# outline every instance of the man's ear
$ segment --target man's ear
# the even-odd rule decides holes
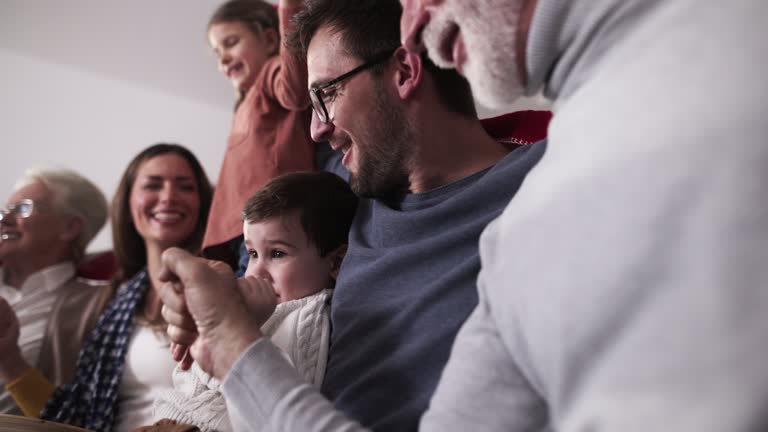
[[[61,238],[66,241],[69,242],[73,241],[78,238],[84,229],[84,221],[79,217],[69,217],[65,223],[64,228],[61,234]]]
[[[411,52],[402,47],[395,51],[394,56],[396,67],[394,78],[399,97],[404,100],[411,98],[420,87],[423,81],[423,61],[420,54]]]
[[[341,265],[346,254],[347,250],[347,245],[343,244],[337,248],[333,251],[327,254],[327,257],[331,266],[331,272],[330,274],[334,281],[337,279]]]

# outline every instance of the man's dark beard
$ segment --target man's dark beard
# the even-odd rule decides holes
[[[358,142],[357,150],[359,163],[358,173],[351,175],[350,184],[353,191],[361,197],[391,200],[401,197],[407,193],[410,185],[408,167],[412,155],[413,135],[411,126],[402,112],[393,107],[387,99],[381,84],[377,83],[374,93],[374,101],[377,107],[376,111],[371,115],[372,125],[366,136],[367,142],[363,149]]]

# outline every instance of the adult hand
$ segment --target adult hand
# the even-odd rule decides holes
[[[261,337],[259,320],[250,314],[238,289],[238,283],[231,270],[225,263],[196,257],[181,249],[171,247],[162,254],[163,268],[159,279],[165,283],[159,288],[159,293],[164,303],[163,316],[169,324],[168,334],[174,344],[191,345],[191,354],[203,370],[220,379],[224,377],[234,362],[249,345]]]
[[[10,305],[4,298],[0,297],[0,382],[8,383],[14,380],[23,374],[25,370],[30,367],[22,355],[18,343],[20,335],[20,327],[17,315]]]
[[[171,350],[173,358],[180,363],[181,370],[188,370],[191,366],[193,361],[197,358],[199,363],[206,363],[210,361],[210,354],[209,350],[202,340],[195,345],[198,336],[193,318],[188,314],[178,314],[174,315],[174,311],[169,308],[164,313],[168,315],[168,322],[180,323],[179,326],[169,324],[169,334],[173,334],[172,340],[177,341],[171,343]],[[249,276],[237,280],[238,289],[243,298],[245,304],[248,308],[252,317],[261,325],[271,316],[277,306],[277,297],[273,285],[267,280]],[[177,282],[167,282],[172,284]],[[181,327],[186,324],[186,328]]]

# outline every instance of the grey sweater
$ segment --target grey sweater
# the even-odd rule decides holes
[[[327,369],[321,392],[340,410],[375,431],[416,431],[421,416],[426,409],[448,358],[455,335],[477,304],[476,278],[480,268],[478,241],[483,229],[499,215],[543,153],[546,145],[542,142],[516,149],[491,168],[427,192],[407,195],[395,205],[368,199],[361,200],[350,232],[348,248],[335,289],[331,309],[332,336]]]
[[[426,431],[536,431],[548,428],[561,431],[768,431],[768,211],[765,188],[768,183],[768,3],[763,0],[735,0],[727,3],[711,0],[645,1],[541,0],[534,17],[528,55],[533,91],[539,83],[558,103],[549,132],[549,150],[502,215],[487,228],[481,239],[480,304],[457,336],[451,357],[420,428]]]

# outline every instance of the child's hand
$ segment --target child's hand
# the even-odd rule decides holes
[[[188,370],[191,366],[194,360],[194,358],[190,351],[190,346],[171,342],[170,347],[173,359],[180,364],[181,370]]]
[[[246,276],[237,280],[238,287],[246,305],[254,318],[258,321],[259,325],[263,325],[272,314],[277,304],[277,296],[271,282],[265,279],[257,278],[253,276]]]

